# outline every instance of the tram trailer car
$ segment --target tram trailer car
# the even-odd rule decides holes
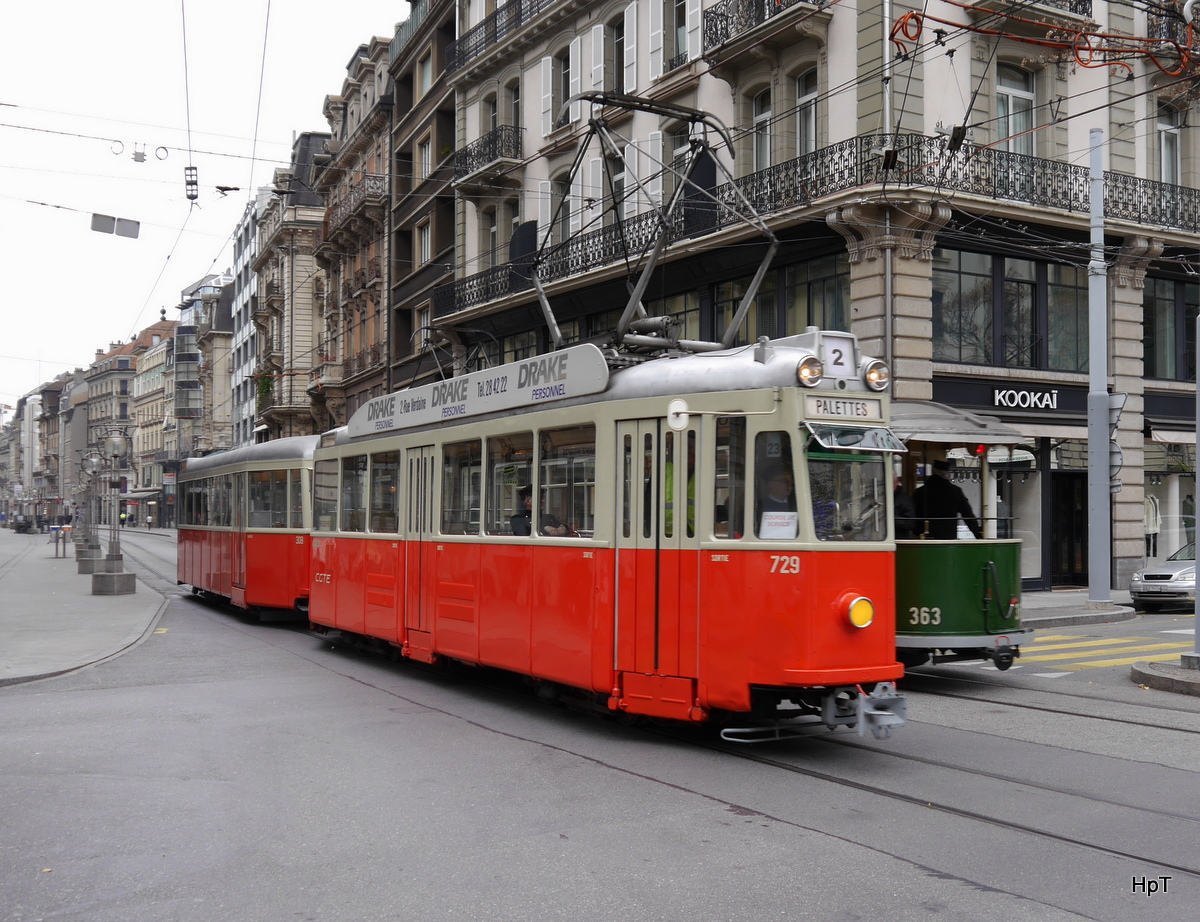
[[[598,708],[681,721],[721,721],[725,738],[748,742],[791,735],[802,717],[883,737],[905,721],[905,702],[892,683],[904,673],[896,658],[890,456],[905,449],[888,429],[887,368],[862,354],[853,335],[812,330],[806,334],[729,350],[661,357],[611,370],[603,352],[589,344],[374,399],[356,411],[346,427],[324,435],[314,458],[311,626],[432,663],[445,658],[529,675],[549,694],[579,695]]]
[[[263,620],[302,616],[308,609],[311,556],[311,498],[312,456],[320,436],[286,438],[185,460],[178,479],[178,583],[190,585],[197,594],[224,599],[239,608],[256,612]]]
[[[957,460],[980,483],[982,536],[975,540],[938,540],[927,538],[930,522],[917,520],[917,538],[896,541],[897,591],[897,657],[906,667],[986,659],[1005,672],[1020,654],[1020,645],[1032,640],[1033,630],[1023,627],[1021,619],[1020,539],[1008,537],[1012,523],[996,514],[1004,492],[1011,491],[1009,469],[1027,463],[1028,454],[1015,447],[1024,440],[1020,433],[994,418],[932,402],[893,401],[892,427],[910,449],[901,459],[900,486],[914,490],[918,464],[927,467],[935,460]],[[1000,467],[1000,477],[993,477],[989,471],[993,463]],[[1011,507],[1011,492],[1005,505]]]

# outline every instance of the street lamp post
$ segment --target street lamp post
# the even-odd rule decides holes
[[[110,499],[109,532],[109,550],[105,563],[105,572],[93,572],[92,577],[92,595],[130,594],[136,591],[136,574],[123,572],[120,544],[119,506],[119,460],[129,452],[129,439],[123,429],[113,428],[100,440],[99,453],[108,460],[110,469],[109,491]]]

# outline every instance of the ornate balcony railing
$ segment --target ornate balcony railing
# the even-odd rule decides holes
[[[408,43],[422,23],[428,13],[430,5],[430,0],[416,0],[411,5],[408,18],[396,26],[394,36],[389,45],[389,62],[394,63],[404,50]]]
[[[801,3],[811,7],[821,5],[805,0],[738,0],[724,0],[703,12],[703,45],[706,53],[753,29],[770,19],[785,12],[791,7]]]
[[[459,180],[470,175],[499,160],[520,160],[522,155],[522,129],[511,126],[499,126],[470,144],[454,153],[454,179]]]
[[[1179,14],[1168,11],[1160,11],[1147,10],[1147,31],[1148,38],[1175,42],[1185,46],[1186,40],[1187,27]]]
[[[672,219],[668,242],[701,236],[733,224],[745,210],[743,197],[764,215],[813,204],[835,195],[872,187],[919,188],[1083,215],[1089,212],[1090,173],[1088,167],[986,148],[965,147],[955,153],[948,152],[946,138],[899,134],[890,140],[897,157],[895,169],[883,170],[883,138],[874,135],[854,138],[721,185],[712,192],[717,202],[699,200],[687,201]],[[1105,173],[1105,216],[1110,219],[1195,233],[1200,232],[1200,190],[1142,179],[1126,173]],[[648,213],[573,238],[543,255],[539,274],[544,281],[566,278],[621,261],[628,252],[641,253],[655,234],[656,216]],[[442,286],[434,290],[434,315],[439,318],[482,305],[531,288],[529,265],[505,264]]]
[[[377,200],[375,204],[385,204],[388,191],[386,175],[377,174],[364,174],[359,182],[352,186],[349,193],[345,199],[328,210],[325,223],[327,236],[333,233],[365,203],[369,200]]]
[[[470,61],[535,19],[541,13],[564,0],[511,0],[447,47],[446,73],[452,73]]]

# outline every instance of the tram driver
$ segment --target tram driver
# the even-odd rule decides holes
[[[793,477],[787,466],[779,462],[770,462],[764,466],[761,478],[762,486],[759,501],[759,538],[795,538],[797,534],[798,519]]]
[[[533,509],[532,492],[532,485],[527,484],[519,490],[518,497],[520,505],[518,511],[510,517],[510,525],[513,536],[529,536],[532,532],[532,513]],[[539,529],[542,534],[549,536],[565,536],[569,533],[567,526],[551,513],[543,510],[539,514]]]

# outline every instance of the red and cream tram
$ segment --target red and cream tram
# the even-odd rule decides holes
[[[257,611],[260,615],[307,610],[309,593],[312,455],[319,436],[281,439],[185,461],[178,479],[178,583],[191,585],[197,593],[225,598],[237,607]]]
[[[904,700],[891,683],[904,673],[896,659],[890,455],[905,449],[889,430],[888,371],[882,362],[862,356],[853,335],[812,330],[804,334],[740,348],[659,357],[611,369],[600,348],[587,344],[370,400],[341,429],[325,434],[313,457],[312,590],[309,614],[313,627],[389,644],[425,663],[445,658],[500,668],[532,677],[553,693],[575,694],[612,711],[689,721],[721,720],[727,738],[747,741],[788,735],[792,717],[813,717],[827,726],[856,726],[882,736],[904,722]]]

